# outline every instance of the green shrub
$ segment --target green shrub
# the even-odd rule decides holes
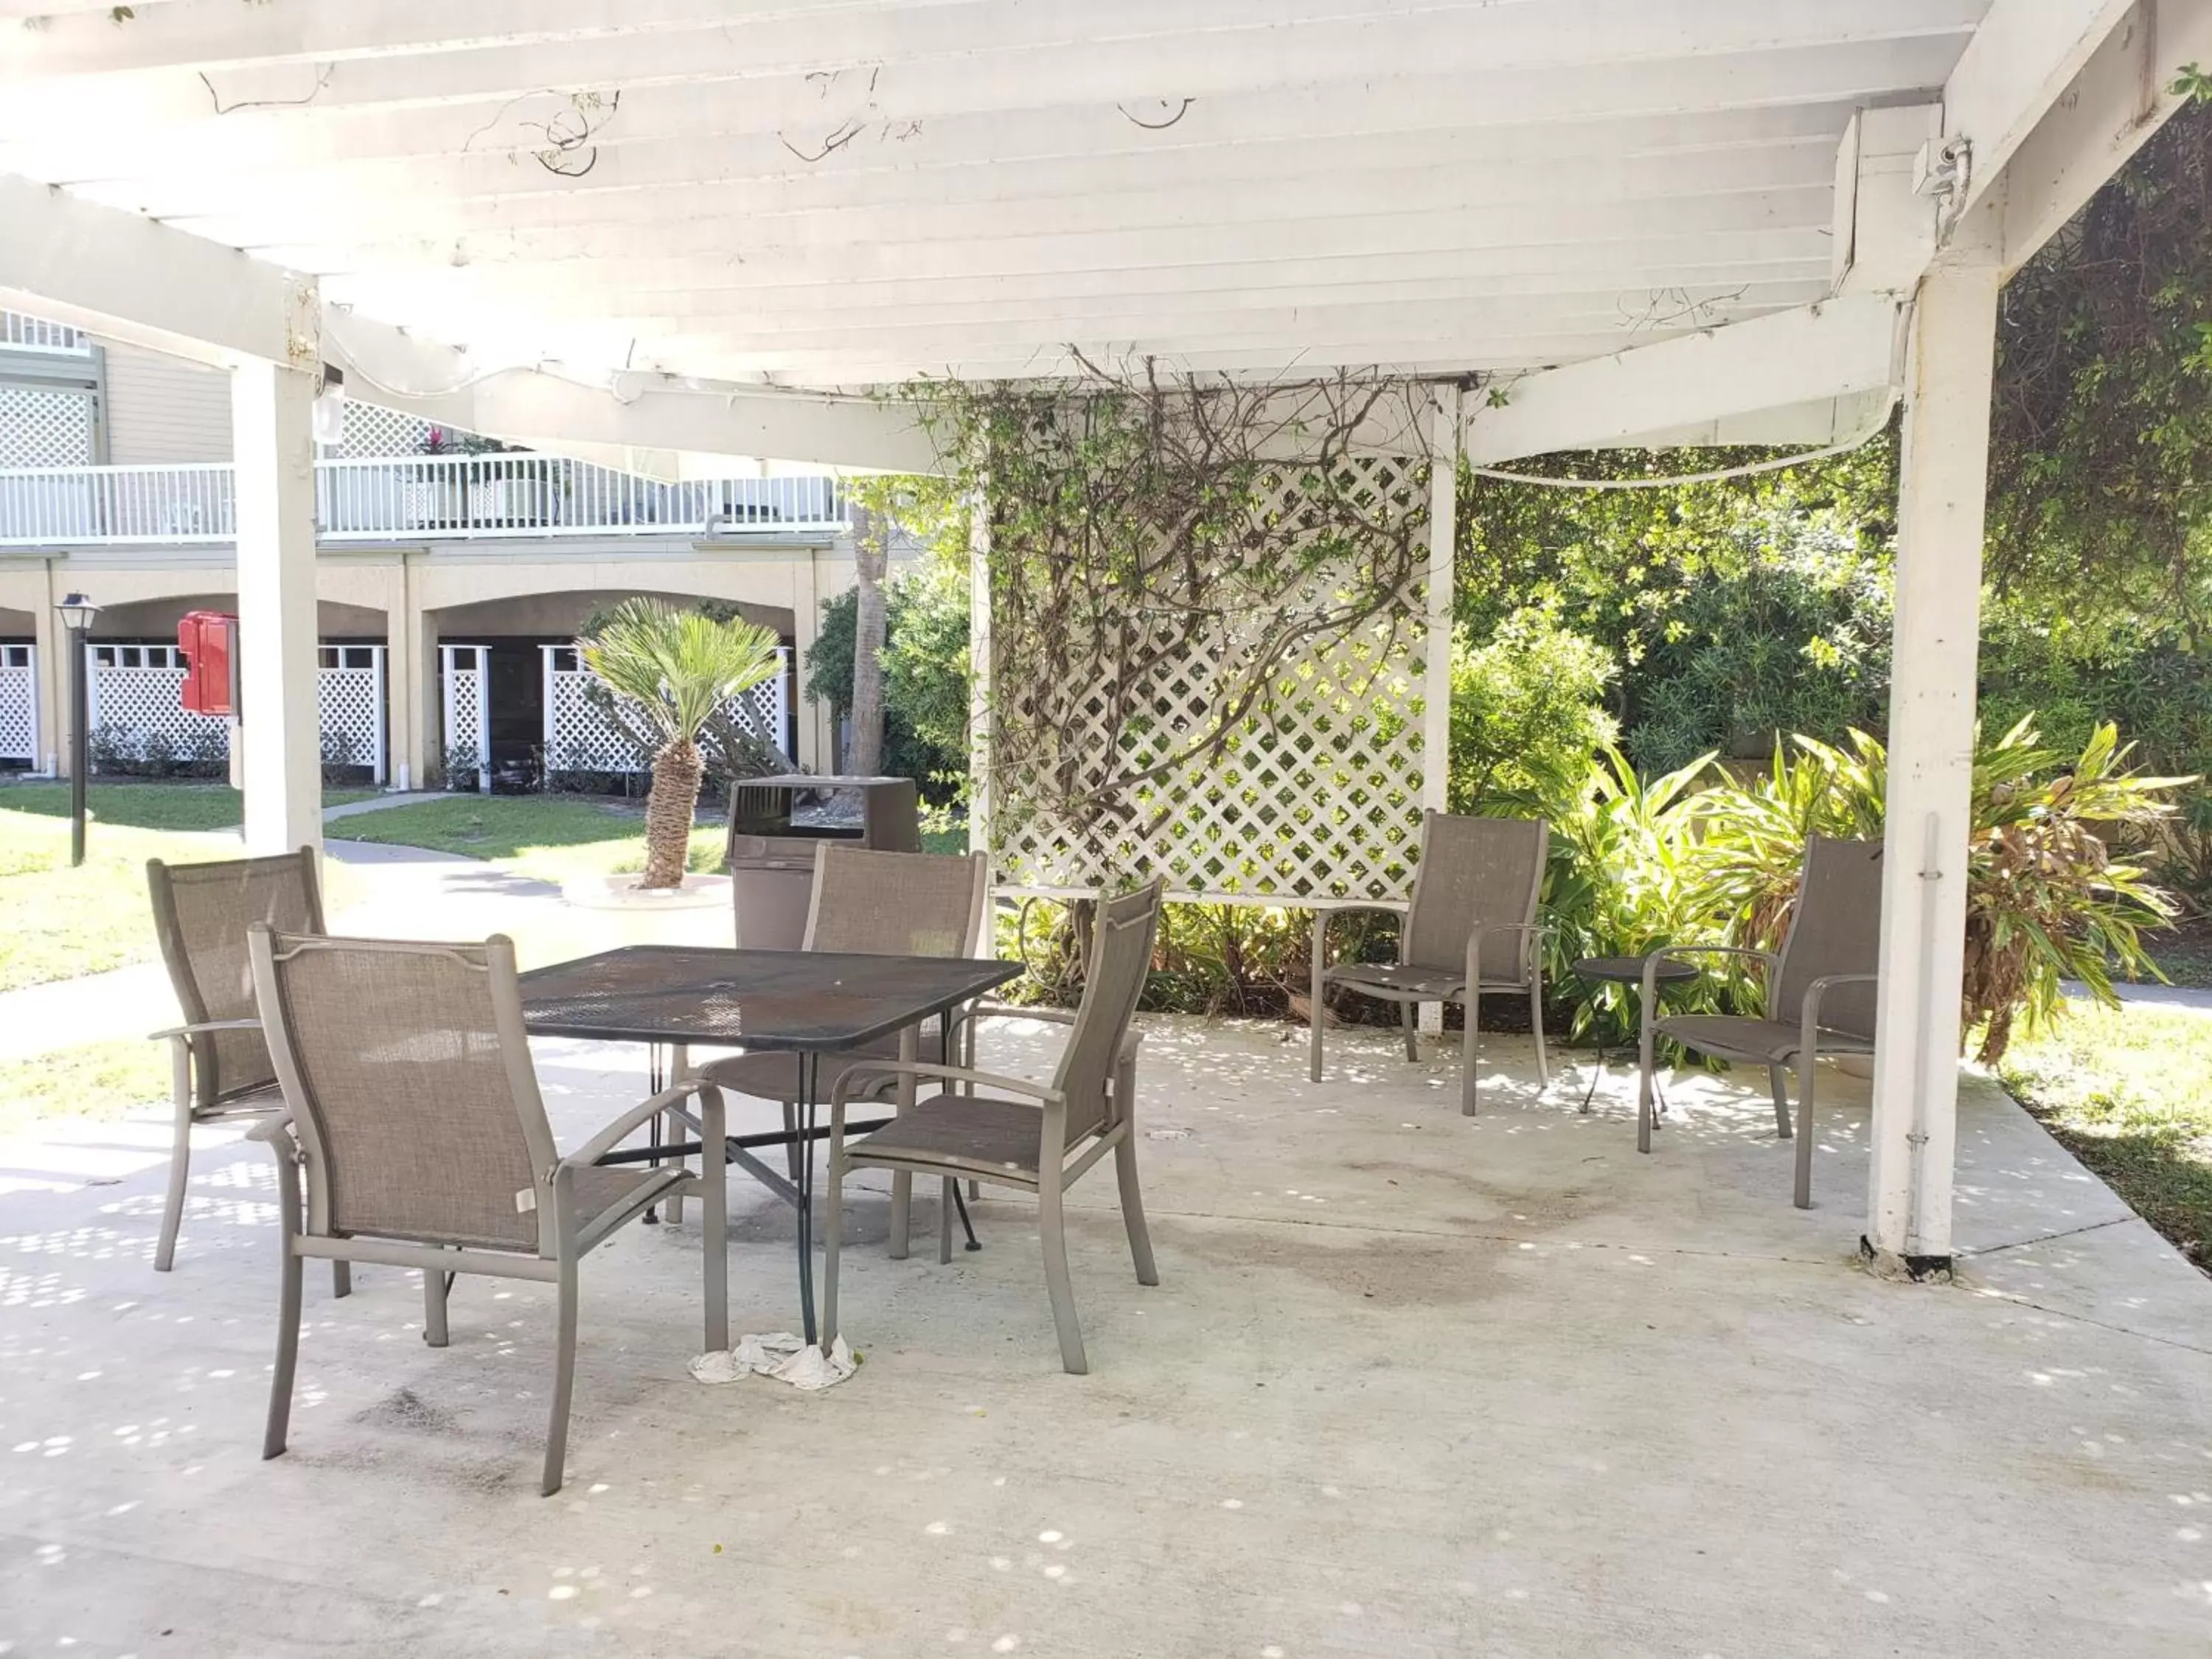
[[[1484,644],[1475,645],[1467,628],[1455,629],[1452,649],[1449,791],[1450,811],[1464,813],[1528,812],[1551,817],[1568,810],[1588,776],[1591,755],[1618,734],[1602,702],[1616,667],[1602,647],[1566,629],[1547,610],[1530,606],[1507,615]]]

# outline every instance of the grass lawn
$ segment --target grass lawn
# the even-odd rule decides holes
[[[580,877],[642,869],[644,859],[644,818],[641,807],[565,796],[454,796],[345,819],[329,826],[331,838],[417,847],[483,860],[514,873],[556,884]],[[710,872],[720,866],[724,831],[720,823],[694,828],[688,866],[695,872]]]
[[[2076,1003],[2053,1030],[2016,1042],[1997,1069],[2001,1079],[2051,1133],[2202,1269],[2212,1274],[2212,1012],[2136,1005],[2112,1012]]]
[[[150,857],[193,862],[238,855],[238,842],[222,832],[240,823],[237,792],[219,786],[94,785],[88,792],[88,860],[81,868],[70,868],[66,785],[0,786],[0,991],[77,976],[152,959],[157,955],[146,894],[143,864]],[[331,871],[332,908],[343,902],[345,875]]]
[[[40,1121],[65,1117],[111,1120],[130,1110],[168,1099],[171,1085],[169,1045],[135,1036],[82,1046],[24,1058],[0,1060],[0,1136],[28,1132]]]

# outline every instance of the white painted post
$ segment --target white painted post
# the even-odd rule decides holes
[[[240,699],[246,746],[243,787],[246,845],[251,854],[272,854],[321,843],[319,669],[315,568],[317,545],[311,405],[316,386],[312,375],[250,359],[231,370],[240,617]]]
[[[1990,416],[2000,270],[1980,240],[1945,254],[1920,284],[1910,348],[1900,476],[1875,1068],[1867,1241],[1880,1264],[1951,1255],[1951,1221],[1971,775]]]
[[[1431,471],[1425,643],[1425,658],[1422,804],[1425,810],[1446,811],[1448,805],[1451,635],[1453,616],[1453,581],[1456,538],[1456,475],[1461,450],[1461,392],[1457,386],[1435,387],[1431,450]],[[1442,1036],[1443,1008],[1441,1003],[1422,1003],[1419,1007],[1418,1027],[1424,1035]]]
[[[542,763],[541,767],[541,793],[550,791],[551,774],[556,767],[556,755],[559,735],[555,653],[558,647],[541,645]]]
[[[387,647],[372,647],[371,651],[372,680],[371,705],[373,725],[373,782],[380,787],[387,785],[391,777],[388,725],[386,707],[389,683]]]

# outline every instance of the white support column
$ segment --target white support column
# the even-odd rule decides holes
[[[970,502],[970,665],[969,741],[970,794],[969,811],[969,845],[971,852],[990,853],[990,800],[992,701],[992,597],[988,474]]]
[[[2002,280],[1990,237],[1976,234],[1974,248],[1943,255],[1921,283],[1911,336],[1901,462],[1880,970],[1868,1238],[1879,1262],[1950,1255],[1969,807],[1989,431],[1997,302]]]
[[[1457,386],[1436,386],[1430,454],[1431,469],[1425,642],[1425,658],[1422,804],[1425,810],[1446,811],[1449,804],[1449,752],[1451,684],[1450,652],[1453,617],[1453,581],[1456,541],[1456,477],[1461,451],[1461,392]],[[1419,1005],[1418,1026],[1424,1035],[1442,1036],[1443,1007],[1439,1002]]]
[[[311,375],[252,360],[231,370],[235,477],[246,844],[250,853],[267,855],[321,842],[314,478],[310,408],[315,386]]]

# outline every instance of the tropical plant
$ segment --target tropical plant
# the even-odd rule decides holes
[[[667,888],[682,884],[703,769],[699,735],[728,702],[779,672],[778,640],[770,631],[736,619],[719,620],[697,611],[679,611],[655,599],[637,598],[624,601],[592,633],[578,639],[579,659],[608,690],[640,709],[659,738],[647,811],[647,859],[641,887]]]
[[[1584,787],[1571,808],[1555,819],[1543,900],[1545,981],[1554,1007],[1565,1005],[1567,1036],[1613,1044],[1632,1040],[1638,1012],[1634,994],[1617,984],[1591,985],[1572,975],[1572,963],[1587,957],[1640,957],[1663,945],[1714,942],[1723,937],[1725,921],[1708,899],[1698,841],[1699,784],[1710,775],[1711,756],[1647,782],[1617,749],[1608,745],[1588,770]],[[1717,1007],[1718,982],[1703,978],[1670,995],[1670,1003],[1705,1012]]]
[[[2033,1030],[2059,1009],[2062,980],[2079,979],[2100,1002],[2117,1006],[2112,974],[2159,976],[2140,935],[2172,920],[2176,907],[2142,865],[2112,853],[2107,837],[2141,833],[2171,815],[2172,791],[2194,780],[2144,775],[2130,770],[2113,726],[2099,726],[2074,761],[2042,744],[2031,715],[1992,742],[1977,730],[1972,784],[1962,1022],[1966,1033],[1980,1032],[1978,1059],[1992,1064],[2002,1055],[2018,1025]],[[1816,834],[1872,839],[1882,835],[1887,756],[1881,743],[1856,731],[1842,748],[1800,736],[1778,751],[1765,775],[1712,791],[1703,802],[1705,902],[1735,921],[1736,941],[1773,949],[1785,934],[1807,836]]]

